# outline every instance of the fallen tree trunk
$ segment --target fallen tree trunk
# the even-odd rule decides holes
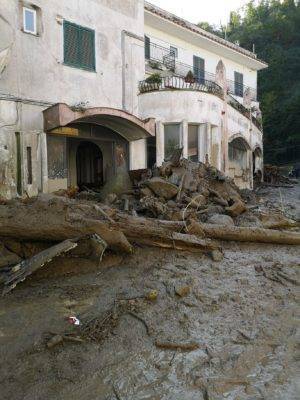
[[[282,231],[268,229],[249,227],[223,226],[203,223],[203,224],[194,221],[187,227],[187,231],[191,234],[199,235],[203,238],[203,232],[206,237],[227,241],[248,242],[268,243],[279,244],[300,245],[300,233],[296,232]]]
[[[97,217],[97,212],[92,206],[68,204],[63,202],[56,204],[36,201],[35,203],[26,205],[21,203],[16,206],[0,206],[0,237],[13,238],[20,240],[43,241],[61,241],[94,234],[98,235],[107,243],[108,247],[114,250],[128,253],[132,253],[132,247],[122,232],[118,228],[109,226],[109,222],[100,221]]]

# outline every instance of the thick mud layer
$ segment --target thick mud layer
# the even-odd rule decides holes
[[[123,258],[107,254],[99,268],[86,259],[58,259],[23,282],[11,293],[0,300],[1,384],[1,400],[76,399],[96,400],[112,399],[133,400],[150,399],[179,400],[259,399],[286,400],[299,398],[299,385],[297,368],[299,345],[299,329],[296,316],[298,306],[296,293],[299,288],[299,272],[300,249],[294,246],[223,244],[225,259],[216,263],[206,256],[144,248],[138,248],[133,256]],[[90,334],[83,343],[65,342],[49,349],[45,345],[53,333],[81,332],[91,324]],[[121,303],[121,310],[103,335],[100,325],[90,321],[102,321],[106,312],[115,308]],[[193,342],[199,347],[189,351],[156,347],[156,343],[179,345]],[[72,327],[65,318],[76,315],[83,325]],[[159,292],[156,300],[145,299],[151,290]]]

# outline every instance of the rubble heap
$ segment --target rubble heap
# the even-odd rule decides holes
[[[255,196],[249,191],[240,191],[230,179],[208,164],[196,163],[180,158],[181,152],[177,151],[170,160],[154,170],[139,170],[130,172],[133,185],[130,189],[118,196],[112,192],[101,200],[101,194],[88,191],[79,193],[74,189],[52,195],[41,195],[36,198],[13,200],[0,204],[0,225],[2,252],[4,256],[0,265],[0,283],[4,284],[3,294],[8,292],[29,275],[50,261],[55,257],[65,253],[80,252],[86,257],[94,257],[101,261],[103,252],[107,249],[115,252],[132,253],[136,244],[140,246],[151,246],[197,252],[206,252],[216,261],[222,259],[221,245],[214,240],[240,241],[300,245],[300,233],[296,231],[283,231],[278,229],[298,227],[296,223],[286,218],[280,213],[266,213],[257,208]],[[34,241],[34,251],[29,255],[24,253],[24,247]]]

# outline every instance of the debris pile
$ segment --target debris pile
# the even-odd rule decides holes
[[[36,198],[21,200],[12,200],[0,205],[0,229],[2,241],[2,252],[7,259],[7,263],[3,262],[0,271],[0,281],[5,287],[2,293],[7,293],[30,274],[62,253],[78,251],[83,247],[83,253],[85,257],[91,256],[100,261],[106,248],[113,251],[131,254],[136,244],[140,246],[149,246],[207,253],[216,261],[220,261],[222,257],[221,245],[214,240],[221,240],[285,244],[300,244],[300,233],[294,230],[298,225],[281,214],[262,212],[255,203],[255,197],[247,191],[240,191],[232,180],[210,165],[181,159],[181,150],[174,153],[170,161],[165,162],[162,166],[153,170],[140,170],[131,172],[132,188],[118,196],[111,192],[104,199],[97,193],[89,191],[77,193],[76,189],[54,195],[41,195]],[[24,255],[21,250],[25,243],[42,242],[40,249],[37,245],[30,257]],[[278,229],[293,227],[294,231],[283,231]],[[16,257],[20,260],[16,265]]]
[[[275,186],[290,187],[290,185],[292,185],[296,183],[298,183],[297,180],[289,178],[289,177],[283,175],[280,167],[278,166],[270,165],[266,164],[265,166],[264,164],[264,182],[270,185]]]

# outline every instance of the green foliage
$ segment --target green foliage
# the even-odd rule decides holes
[[[265,161],[273,163],[283,163],[300,159],[300,5],[292,0],[262,0],[257,4],[253,1],[249,2],[240,13],[232,13],[227,31],[228,39],[233,42],[238,40],[242,47],[252,50],[254,43],[256,55],[270,64],[268,68],[259,72],[258,78],[259,98],[263,114]]]
[[[162,78],[160,74],[158,73],[153,73],[155,74],[151,74],[145,81],[148,83],[153,84],[151,83],[156,84],[161,84],[162,80]]]
[[[239,41],[240,46],[252,51],[254,46],[258,57],[268,63],[270,67],[258,72],[258,93],[263,115],[264,135],[264,147],[265,161],[269,163],[283,163],[300,159],[300,2],[292,0],[264,0],[256,1],[252,0],[240,10],[231,13],[228,26],[217,28],[201,22],[201,27],[224,38],[226,33],[226,38],[232,42]]]

